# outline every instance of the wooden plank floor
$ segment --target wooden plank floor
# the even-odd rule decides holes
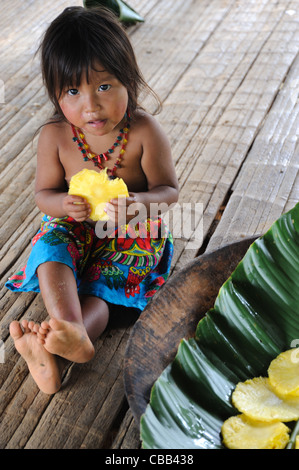
[[[299,2],[292,0],[130,0],[130,4],[145,18],[145,22],[128,29],[141,68],[145,77],[163,101],[163,111],[157,116],[169,136],[181,189],[179,204],[194,209],[196,202],[202,204],[204,218],[197,221],[202,225],[202,238],[194,225],[194,234],[176,238],[173,270],[177,271],[196,255],[248,236],[263,233],[279,215],[293,206],[299,199],[298,93],[299,87]],[[8,334],[9,322],[23,317],[41,321],[47,316],[39,294],[12,294],[3,286],[9,275],[24,263],[30,250],[30,240],[38,228],[41,216],[34,203],[33,186],[35,167],[36,131],[52,111],[42,86],[38,58],[35,54],[41,35],[51,20],[67,5],[81,5],[82,1],[50,0],[4,0],[0,20],[0,153],[1,222],[0,227],[0,302],[1,352],[5,353],[0,368],[0,447],[9,449],[28,448],[69,448],[136,449],[140,447],[138,426],[134,421],[126,400],[123,383],[123,358],[134,318],[120,324],[112,324],[97,342],[95,358],[88,364],[71,366],[67,372],[63,389],[53,397],[41,394],[29,376],[23,360],[16,353]],[[146,96],[143,103],[152,111],[152,104]]]

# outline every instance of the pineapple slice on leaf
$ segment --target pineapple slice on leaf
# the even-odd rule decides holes
[[[267,422],[281,421],[285,422],[297,420],[299,419],[299,397],[285,398],[278,397],[271,386],[268,378],[264,377],[256,377],[239,383],[238,383],[232,395],[232,402],[235,407],[251,419]]]
[[[277,394],[281,396],[291,397],[299,397],[299,348],[295,348],[286,351],[278,355],[270,364],[268,371],[269,380],[271,385]]]
[[[232,449],[284,449],[289,441],[289,428],[284,424],[280,422],[267,423],[259,421],[252,420],[243,414],[238,414],[240,415],[230,417],[223,423],[221,431],[222,432],[223,442],[226,447]]]

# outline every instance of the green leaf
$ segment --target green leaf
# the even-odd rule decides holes
[[[222,286],[213,307],[197,325],[195,337],[181,342],[174,360],[163,372],[152,388],[150,401],[141,419],[140,427],[143,448],[159,449],[191,449],[222,448],[220,429],[224,420],[237,412],[231,403],[231,394],[236,384],[254,376],[265,375],[271,360],[281,352],[292,347],[292,341],[299,337],[299,202],[293,209],[279,218],[266,233],[251,245],[244,257],[230,277]]]
[[[85,8],[92,8],[102,6],[107,8],[114,12],[119,18],[121,22],[126,23],[144,22],[144,19],[132,8],[125,2],[121,0],[84,0],[83,3]]]

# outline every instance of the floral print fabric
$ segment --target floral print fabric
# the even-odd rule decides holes
[[[139,309],[143,310],[149,300],[164,283],[169,274],[173,250],[173,244],[172,237],[160,218],[153,220],[149,219],[135,227],[123,226],[115,229],[113,233],[102,238],[97,237],[95,229],[86,222],[80,223],[69,217],[61,218],[53,218],[45,215],[42,221],[41,228],[32,241],[32,250],[26,266],[12,276],[5,285],[13,291],[32,291],[39,292],[39,285],[36,271],[39,265],[48,261],[56,261],[66,264],[72,269],[76,279],[78,288],[78,293],[98,296],[110,303]]]

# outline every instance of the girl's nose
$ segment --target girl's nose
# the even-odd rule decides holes
[[[99,109],[100,105],[100,102],[99,97],[92,93],[88,93],[85,98],[84,107],[85,105],[85,111],[87,114],[91,114],[95,112]]]

